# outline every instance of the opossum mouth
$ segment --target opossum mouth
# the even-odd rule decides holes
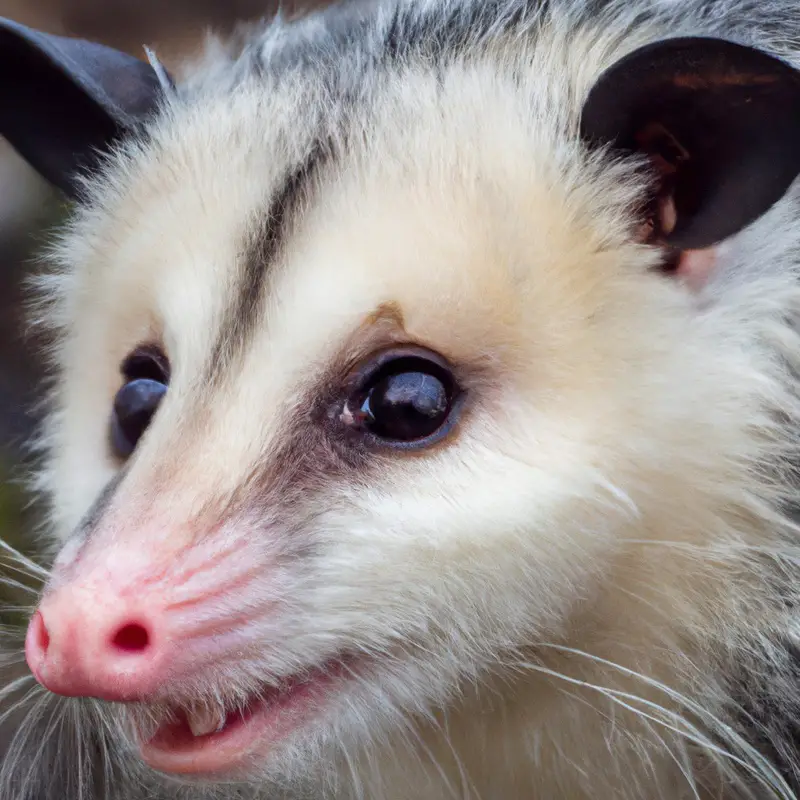
[[[308,675],[283,681],[280,686],[265,688],[252,696],[245,706],[229,712],[222,712],[214,719],[208,712],[201,714],[178,708],[171,720],[162,724],[150,738],[139,743],[142,758],[147,765],[160,772],[173,774],[206,776],[236,772],[246,767],[249,759],[254,753],[262,755],[278,744],[303,724],[307,724],[320,709],[334,682],[342,677],[342,665],[334,664]]]

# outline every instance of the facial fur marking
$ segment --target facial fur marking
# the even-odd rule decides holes
[[[124,479],[126,471],[123,467],[108,483],[80,524],[78,531],[78,535],[84,538],[88,538],[101,519],[111,502],[117,489]]]
[[[102,490],[73,533],[70,540],[71,546],[68,560],[70,565],[80,558],[83,548],[91,539],[93,533],[102,519],[125,476],[127,468],[123,466]]]
[[[295,518],[305,496],[339,480],[368,480],[373,468],[377,472],[386,467],[386,455],[352,442],[352,437],[343,436],[341,426],[351,420],[345,397],[356,388],[352,382],[359,363],[395,352],[414,352],[418,349],[404,329],[402,308],[395,301],[381,304],[365,318],[324,373],[304,388],[303,397],[294,408],[286,408],[281,415],[275,440],[279,444],[276,450],[267,454],[244,484],[241,499],[231,505],[232,509],[242,503],[241,513],[249,514],[254,510],[247,506],[255,496],[263,506]],[[419,454],[447,446],[446,440],[425,447]],[[459,411],[463,398],[459,397],[455,405]]]
[[[253,240],[248,245],[243,268],[233,300],[224,319],[208,365],[211,380],[229,361],[230,357],[244,346],[257,324],[265,299],[265,290],[270,268],[279,254],[294,214],[298,213],[313,184],[315,176],[331,156],[331,148],[318,141],[312,145],[305,160],[291,171],[274,197]]]
[[[389,324],[401,331],[404,331],[404,318],[401,306],[397,302],[389,301],[379,305],[375,311],[368,315],[364,322],[364,326],[372,326],[384,324]]]

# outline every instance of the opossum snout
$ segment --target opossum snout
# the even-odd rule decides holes
[[[67,696],[86,696],[112,701],[130,700],[150,694],[164,678],[165,646],[154,614],[149,615],[120,598],[104,597],[64,589],[47,598],[33,616],[29,625],[25,646],[27,662],[36,679],[51,692]]]

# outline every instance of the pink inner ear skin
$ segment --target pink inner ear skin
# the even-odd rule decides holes
[[[665,272],[681,281],[692,291],[698,292],[704,288],[713,273],[717,259],[717,250],[713,247],[701,249],[678,251],[674,250],[668,251],[668,260],[665,266]],[[666,195],[656,199],[653,215],[642,225],[638,235],[642,242],[657,244],[663,236],[673,231],[677,222],[677,214],[672,195]]]
[[[715,247],[698,250],[686,250],[681,255],[674,273],[675,277],[685,283],[690,290],[697,292],[702,290],[708,282],[713,272],[717,259],[717,251]]]

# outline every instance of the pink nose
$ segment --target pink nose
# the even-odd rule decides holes
[[[153,621],[140,612],[132,613],[123,608],[104,611],[101,606],[75,604],[73,597],[61,597],[58,592],[46,600],[30,621],[26,639],[26,660],[37,681],[51,691],[60,695],[94,697],[111,701],[134,700],[148,695],[158,687],[163,657],[156,628]]]

